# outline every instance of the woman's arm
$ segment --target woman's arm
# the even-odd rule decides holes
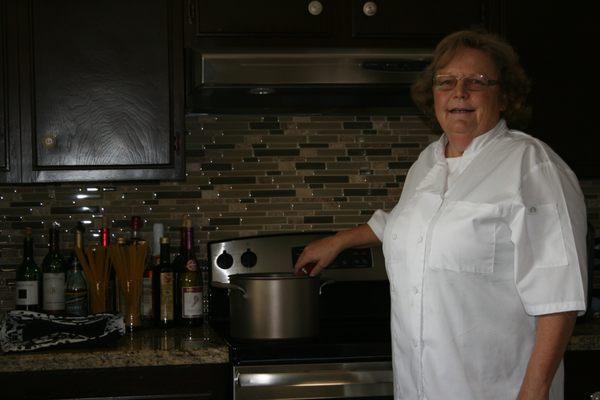
[[[550,387],[559,364],[563,356],[572,333],[576,318],[577,311],[552,314],[537,316],[537,323],[535,344],[517,400],[548,400]]]
[[[297,272],[307,266],[315,265],[310,272],[311,276],[317,275],[320,271],[333,262],[339,253],[346,249],[353,247],[359,247],[372,246],[381,243],[368,224],[363,224],[351,229],[339,232],[334,235],[312,242],[307,245],[298,259],[294,267]]]

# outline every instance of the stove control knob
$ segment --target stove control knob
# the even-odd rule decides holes
[[[233,257],[225,251],[223,251],[223,253],[217,257],[216,262],[218,267],[222,268],[223,269],[230,269],[233,264]]]
[[[257,258],[256,254],[249,249],[248,249],[242,254],[241,258],[241,262],[243,266],[247,268],[251,268],[255,266],[257,262]]]

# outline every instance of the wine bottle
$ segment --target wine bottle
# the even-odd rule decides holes
[[[109,280],[107,288],[106,301],[106,310],[109,312],[117,312],[118,296],[118,292],[116,284],[116,274],[114,268],[109,261]],[[100,244],[107,252],[110,245],[110,231],[108,225],[108,220],[105,215],[102,219],[102,225],[100,229]]]
[[[131,233],[129,241],[129,244],[134,244],[139,241],[143,240],[141,234],[141,230],[143,226],[143,222],[140,216],[132,216],[130,223]]]
[[[186,235],[186,231],[184,227],[185,223],[185,217],[179,230],[180,230],[180,246],[178,254],[173,258],[172,265],[174,270],[175,276],[175,290],[176,294],[175,299],[175,320],[178,325],[181,321],[181,289],[179,285],[179,279],[180,273],[183,269],[184,257],[185,257],[186,241],[185,239]]]
[[[175,286],[175,275],[172,264],[170,262],[170,241],[168,237],[160,237],[160,261],[155,273],[155,293],[157,293],[156,309],[157,311],[157,325],[164,328],[171,327],[174,323],[175,310],[174,306]]]
[[[88,292],[87,285],[83,271],[83,268],[76,253],[75,249],[79,249],[83,254],[83,241],[84,227],[82,223],[78,222],[74,232],[74,249],[70,256],[68,267],[66,274],[65,303],[65,313],[70,316],[86,316],[88,313]]]
[[[60,252],[60,246],[59,235],[60,225],[54,221],[49,230],[49,250],[42,263],[42,277],[43,309],[45,313],[52,314],[62,314],[65,310],[65,276],[66,264],[64,259]]]
[[[180,265],[179,278],[179,284],[181,300],[181,324],[187,326],[196,326],[201,324],[203,319],[202,310],[203,299],[202,298],[202,276],[196,260],[194,248],[194,236],[191,218],[186,218],[184,223],[185,235],[185,254],[183,258],[184,262]]]
[[[33,241],[31,228],[26,228],[25,231],[23,261],[17,270],[16,277],[16,283],[15,287],[16,291],[16,309],[21,310],[40,311],[40,304],[41,272],[34,260],[33,255]]]

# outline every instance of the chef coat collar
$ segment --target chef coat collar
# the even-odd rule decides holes
[[[507,130],[507,126],[504,119],[500,119],[496,126],[490,130],[474,138],[465,150],[462,156],[465,161],[468,159],[471,160],[476,155],[489,143],[499,135]],[[445,149],[448,142],[448,138],[445,132],[436,143],[436,147],[434,153],[437,161],[446,164]]]

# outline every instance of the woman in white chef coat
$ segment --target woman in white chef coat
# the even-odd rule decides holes
[[[512,47],[495,36],[479,32],[461,31],[448,36],[436,48],[433,61],[413,87],[413,98],[426,114],[434,117],[444,133],[423,151],[409,171],[399,202],[390,212],[376,211],[368,223],[309,244],[297,262],[296,270],[313,263],[312,275],[316,275],[343,250],[350,247],[383,244],[392,302],[391,320],[395,399],[460,400],[563,399],[563,374],[561,361],[577,315],[584,312],[586,283],[585,264],[586,211],[578,180],[566,164],[544,143],[522,132],[510,129],[511,122],[523,109],[529,85]]]

